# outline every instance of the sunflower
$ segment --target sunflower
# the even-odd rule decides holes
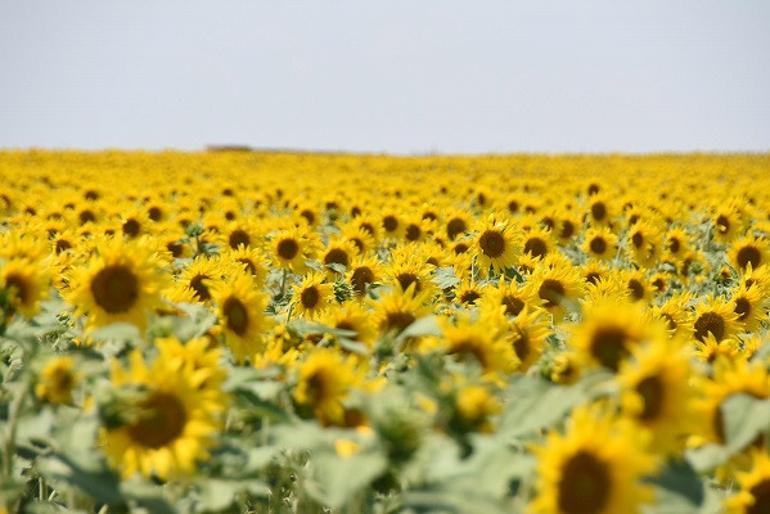
[[[542,301],[538,297],[533,297],[530,290],[522,287],[514,281],[506,281],[503,276],[498,280],[497,287],[486,287],[482,292],[482,296],[478,304],[481,311],[498,312],[502,307],[505,315],[513,317],[518,316],[526,306],[538,306]]]
[[[269,321],[265,314],[267,299],[255,286],[253,278],[244,271],[232,277],[228,282],[222,282],[217,284],[212,292],[212,296],[217,307],[217,313],[220,324],[224,331],[225,342],[231,350],[236,361],[241,363],[254,354],[263,344],[263,335],[269,327]]]
[[[467,279],[460,282],[455,288],[453,301],[459,304],[469,307],[475,305],[477,303],[484,293],[484,288],[474,281],[470,279]]]
[[[240,219],[236,221],[230,221],[223,229],[221,233],[221,246],[236,250],[240,248],[255,248],[260,244],[257,228],[253,222],[247,219]]]
[[[724,445],[726,441],[724,421],[721,407],[728,398],[736,394],[747,394],[759,399],[770,398],[770,376],[764,366],[759,363],[750,363],[740,359],[734,360],[723,360],[717,361],[714,367],[715,372],[713,377],[702,381],[703,398],[697,404],[698,410],[705,416],[706,422],[701,425],[706,439]]]
[[[665,254],[664,259],[677,265],[683,261],[690,251],[690,236],[683,228],[675,227],[669,230],[665,236],[665,240],[664,244]]]
[[[418,319],[428,314],[430,310],[426,305],[426,299],[424,295],[414,294],[412,285],[405,292],[398,289],[393,289],[381,296],[376,300],[370,300],[374,310],[374,317],[373,321],[379,329],[380,334],[395,333],[400,333]]]
[[[478,364],[485,373],[493,373],[497,372],[508,373],[516,369],[520,363],[512,345],[508,339],[507,327],[503,324],[494,322],[494,318],[489,317],[473,319],[469,314],[461,314],[453,324],[445,319],[441,319],[442,336],[432,344],[425,345],[426,349],[437,347],[459,360],[469,359]]]
[[[81,379],[79,373],[75,371],[75,361],[69,356],[53,357],[47,361],[42,370],[35,387],[35,395],[42,400],[55,404],[72,404],[72,393],[79,383]]]
[[[452,241],[468,232],[471,226],[471,220],[466,211],[451,208],[444,218],[444,232],[449,241]]]
[[[463,387],[456,393],[455,402],[455,408],[457,416],[456,424],[461,431],[491,432],[495,429],[491,418],[500,412],[502,408],[500,403],[487,387],[480,385],[471,385]]]
[[[601,260],[609,260],[615,258],[617,251],[617,236],[607,227],[590,228],[586,231],[584,241],[581,248],[586,255],[590,258]]]
[[[350,241],[341,238],[337,238],[329,241],[327,245],[322,251],[320,257],[322,264],[328,268],[331,278],[340,273],[344,274],[351,264],[355,256],[359,253],[357,247]],[[331,266],[337,266],[341,267],[341,271],[332,268]]]
[[[668,331],[671,336],[678,334],[681,329],[686,326],[689,319],[689,314],[687,307],[691,300],[691,295],[688,293],[680,293],[671,296],[665,302],[658,306],[653,306],[652,311],[653,318],[658,319],[664,322]]]
[[[657,460],[645,450],[643,433],[638,433],[631,424],[624,420],[616,420],[585,407],[580,407],[574,411],[567,424],[567,430],[564,436],[551,431],[544,445],[534,450],[538,458],[537,481],[538,494],[530,506],[533,512],[545,514],[561,513],[566,514],[632,514],[640,512],[640,507],[651,500],[653,496],[652,486],[644,484],[643,478],[653,473],[657,466]]]
[[[365,230],[354,221],[345,224],[340,227],[340,235],[341,239],[352,244],[355,248],[357,252],[356,255],[366,255],[375,250],[376,245],[376,241],[372,234]],[[347,266],[349,269],[349,263]]]
[[[545,256],[554,250],[553,237],[550,229],[534,228],[525,234],[523,238],[523,253],[531,256],[531,257],[539,259]]]
[[[539,359],[543,352],[547,339],[552,333],[546,314],[542,309],[536,308],[533,309],[526,305],[511,323],[511,331],[513,334],[513,348],[520,363],[519,367],[522,371],[526,371]]]
[[[746,236],[732,241],[728,255],[729,260],[736,269],[745,270],[749,267],[755,269],[770,262],[770,247],[765,239],[751,236]]]
[[[584,292],[584,286],[576,267],[566,264],[561,264],[554,266],[544,263],[536,268],[526,282],[525,288],[530,295],[542,301],[542,306],[552,314],[555,322],[561,321],[567,312],[577,310],[577,302],[582,296]]]
[[[738,315],[737,321],[746,332],[755,332],[759,327],[761,322],[767,319],[767,299],[763,297],[757,284],[747,287],[743,283],[734,288],[730,295],[734,313]]]
[[[120,407],[112,407],[119,415],[119,423],[114,421],[102,429],[100,436],[103,448],[111,465],[126,479],[137,473],[149,477],[154,475],[164,480],[192,474],[198,461],[208,458],[208,449],[213,446],[215,437],[220,425],[221,406],[204,401],[208,394],[208,388],[202,375],[197,375],[177,361],[158,356],[149,366],[137,350],[130,355],[130,368],[124,369],[115,361],[112,367],[110,383],[119,390],[132,390],[138,393],[125,394]]]
[[[649,302],[652,295],[652,288],[645,276],[644,272],[640,270],[633,270],[629,269],[621,271],[619,277],[626,289],[628,294],[627,297],[632,302],[640,302],[645,304]]]
[[[167,283],[165,271],[166,264],[144,239],[128,242],[115,239],[100,243],[87,265],[72,270],[70,281],[70,288],[62,293],[75,308],[78,315],[86,315],[89,329],[117,322],[128,322],[144,328],[148,316],[154,309],[162,305],[160,292]]]
[[[364,296],[371,285],[381,281],[383,274],[381,267],[380,261],[372,257],[363,257],[359,256],[353,260],[347,274],[347,279],[351,286],[355,295],[359,297]]]
[[[735,335],[739,326],[738,322],[739,315],[734,312],[735,308],[727,299],[719,298],[707,299],[696,306],[694,313],[691,319],[691,328],[694,338],[702,343],[709,333],[715,338],[717,342]]]
[[[219,282],[223,280],[228,271],[227,262],[217,258],[211,258],[204,256],[198,256],[178,275],[175,285],[166,293],[170,301],[177,303],[201,303],[208,304],[212,299],[211,289]],[[230,262],[231,267],[237,268],[231,260]]]
[[[612,216],[612,209],[608,200],[600,194],[598,194],[591,197],[588,203],[588,209],[587,218],[592,226],[605,226],[610,223]]]
[[[50,284],[50,274],[44,261],[35,262],[22,258],[13,258],[0,265],[0,288],[6,292],[8,300],[13,309],[28,317],[32,316],[37,313],[40,302],[48,296]]]
[[[613,371],[618,371],[622,362],[629,356],[634,349],[643,343],[666,338],[663,325],[654,321],[643,309],[635,304],[610,299],[606,299],[587,306],[583,314],[583,321],[572,327],[569,343],[575,349],[585,362],[600,365]]]
[[[290,270],[296,273],[304,272],[307,268],[306,261],[312,259],[315,255],[318,246],[316,238],[310,235],[310,233],[297,227],[287,229],[283,230],[274,235],[270,243],[270,255],[274,262],[278,267]]]
[[[346,330],[354,333],[348,338],[354,341],[361,342],[371,347],[373,345],[377,335],[377,327],[371,323],[371,313],[367,310],[358,302],[347,302],[338,307],[330,308],[323,312],[319,317],[319,321],[322,325],[341,330]]]
[[[642,267],[651,267],[656,263],[660,255],[661,249],[661,244],[659,240],[659,232],[655,230],[651,224],[645,221],[639,221],[630,228],[626,236],[626,252],[631,260]]]
[[[667,340],[656,340],[650,344],[634,351],[634,359],[623,364],[617,379],[621,387],[622,412],[654,433],[653,447],[660,452],[675,454],[682,450],[686,437],[693,427],[695,392],[691,384],[690,377],[692,372],[687,353]]]
[[[752,463],[749,471],[737,474],[737,481],[740,486],[740,490],[726,500],[725,504],[728,514],[762,514],[770,512],[770,455],[761,451],[753,451],[751,457]]]
[[[386,282],[405,291],[412,286],[415,294],[423,294],[429,297],[435,293],[436,287],[431,278],[432,267],[422,255],[418,254],[410,247],[393,250],[391,257],[391,261],[384,271]]]
[[[256,248],[247,248],[244,246],[240,246],[235,250],[231,250],[225,249],[221,254],[222,259],[226,261],[231,261],[237,267],[241,268],[253,277],[256,284],[260,285],[264,284],[265,279],[268,270],[266,260],[262,252]]]
[[[519,254],[519,239],[512,226],[508,223],[490,216],[486,223],[481,224],[474,242],[473,250],[478,268],[485,277],[488,273],[490,265],[497,273],[515,265]]]
[[[713,233],[716,240],[723,243],[732,241],[739,233],[743,223],[740,215],[733,205],[720,206],[713,215],[711,219]]]
[[[333,289],[332,284],[325,283],[326,278],[322,273],[314,272],[305,276],[302,282],[296,285],[293,290],[293,302],[294,310],[301,316],[312,319],[316,317],[328,306],[334,301]]]
[[[340,424],[344,421],[345,409],[343,404],[349,393],[356,385],[361,383],[363,378],[361,371],[357,368],[356,359],[352,356],[344,356],[332,349],[319,348],[312,351],[298,367],[298,375],[297,382],[293,395],[296,402],[300,405],[311,409],[317,419],[323,424]]]

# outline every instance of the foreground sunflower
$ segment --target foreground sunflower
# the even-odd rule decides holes
[[[770,456],[766,453],[758,451],[752,454],[752,468],[747,472],[738,474],[737,479],[741,489],[726,501],[725,506],[729,514],[764,514],[770,511]]]
[[[167,281],[164,262],[145,240],[134,242],[124,242],[118,239],[104,241],[96,247],[95,253],[87,265],[73,270],[69,289],[62,291],[65,298],[75,306],[76,314],[87,316],[87,327],[94,328],[117,322],[133,323],[141,328],[145,326],[149,315],[155,308],[163,305],[160,293]]]
[[[146,477],[153,476],[163,479],[193,474],[198,461],[206,459],[220,425],[219,412],[206,407],[211,404],[205,401],[209,396],[208,386],[202,376],[196,376],[189,368],[172,359],[158,357],[149,366],[143,359],[140,352],[136,351],[130,355],[130,366],[127,370],[114,362],[111,373],[111,383],[120,390],[134,389],[140,393],[126,396],[125,404],[118,410],[121,421],[101,429],[102,446],[110,463],[125,479],[139,472]]]
[[[212,294],[217,307],[218,318],[223,329],[225,342],[232,352],[236,362],[243,362],[250,357],[262,347],[264,334],[269,327],[269,321],[265,314],[268,299],[257,288],[253,277],[245,272],[235,273],[228,283],[218,283]]]
[[[492,218],[480,226],[476,237],[474,250],[478,267],[482,275],[486,275],[490,267],[498,272],[515,265],[520,251],[518,238],[510,224],[503,221]]]
[[[567,433],[562,435],[552,431],[543,446],[534,450],[538,458],[538,494],[531,504],[532,512],[546,514],[635,514],[653,497],[652,487],[644,484],[642,479],[656,470],[656,460],[644,448],[644,438],[627,422],[594,412],[590,408],[582,407],[574,411],[567,425]]]
[[[318,420],[324,424],[341,424],[344,420],[345,410],[343,406],[343,402],[352,388],[361,382],[363,377],[356,366],[356,359],[352,356],[344,356],[335,350],[322,348],[313,351],[299,367],[298,372],[298,380],[294,393],[294,399],[300,405],[310,408]]]
[[[677,347],[675,343],[664,340],[657,340],[651,344],[634,352],[634,360],[621,367],[621,371],[618,378],[621,388],[621,397],[623,413],[654,433],[653,446],[658,451],[674,454],[682,449],[687,435],[695,428],[694,422],[697,418],[694,407],[695,393],[691,378],[692,371],[688,356],[684,349]]]

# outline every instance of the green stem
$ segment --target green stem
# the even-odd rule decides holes
[[[18,396],[13,401],[10,407],[9,416],[4,447],[3,460],[3,476],[10,480],[13,469],[13,462],[15,450],[15,441],[20,412],[26,399],[29,387],[29,382],[25,381],[23,385],[22,390]]]

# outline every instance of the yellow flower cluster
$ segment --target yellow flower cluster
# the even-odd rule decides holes
[[[651,479],[667,465],[716,447],[726,453],[711,469],[696,470],[734,512],[770,512],[770,468],[763,434],[738,447],[726,405],[738,396],[770,401],[770,351],[767,339],[770,286],[770,155],[735,155],[398,157],[352,155],[233,152],[187,153],[6,151],[0,154],[0,284],[4,332],[21,323],[56,327],[57,344],[38,334],[46,358],[33,367],[33,400],[50,408],[97,412],[100,425],[95,447],[124,480],[140,475],[165,481],[216,472],[223,437],[268,430],[263,419],[232,398],[247,389],[238,379],[246,369],[277,387],[266,401],[289,418],[316,424],[326,431],[345,430],[332,453],[350,463],[380,440],[389,466],[374,483],[394,480],[430,434],[445,434],[470,456],[478,439],[506,430],[520,398],[513,392],[525,379],[552,391],[589,390],[572,412],[529,433],[516,447],[536,461],[536,481],[523,481],[518,499],[533,512],[574,514],[633,513],[658,501]],[[413,423],[377,419],[377,405],[397,387],[406,391],[403,406],[419,412]],[[111,330],[129,325],[135,337],[118,351],[109,341]],[[85,361],[100,354],[111,368],[97,379]],[[108,394],[87,386],[101,383]]]

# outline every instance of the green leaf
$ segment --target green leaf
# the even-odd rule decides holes
[[[538,377],[530,376],[525,376],[518,381],[506,392],[507,406],[500,423],[500,432],[513,437],[521,436],[552,425],[560,420],[575,406],[586,400],[588,396],[586,389],[583,385],[579,384],[568,386],[555,385]]]
[[[62,480],[80,489],[97,501],[111,505],[123,504],[123,498],[120,491],[120,479],[112,472],[103,468],[89,469],[81,467],[66,456],[59,453],[38,460],[38,467],[43,476],[56,480]]]
[[[400,340],[412,337],[431,336],[440,336],[442,333],[435,316],[431,315],[418,319],[411,324],[398,335],[398,339]]]
[[[655,485],[657,489],[656,496],[657,500],[654,512],[686,513],[690,512],[696,513],[704,503],[705,497],[705,486],[693,467],[687,461],[669,461],[657,476],[649,478],[647,482]]]
[[[459,278],[457,278],[453,267],[448,266],[446,267],[439,267],[434,271],[432,280],[440,289],[449,289],[453,288],[461,282]]]
[[[307,483],[307,492],[318,501],[332,508],[338,508],[350,501],[354,495],[368,485],[376,478],[386,470],[387,460],[383,455],[373,452],[356,454],[349,457],[341,457],[330,451],[315,453],[310,457],[314,471],[313,475],[314,483]]]
[[[692,467],[699,473],[705,473],[711,471],[725,462],[729,457],[728,451],[722,446],[714,444],[709,444],[686,451],[685,457]]]
[[[727,449],[732,454],[742,450],[751,443],[761,434],[770,427],[770,401],[756,398],[747,394],[732,394],[720,406],[722,414]]]
[[[141,341],[141,335],[138,328],[134,325],[129,323],[118,322],[102,327],[94,331],[91,335],[92,338],[97,341],[112,341],[136,343]]]
[[[208,478],[199,484],[200,490],[199,501],[204,510],[209,511],[219,511],[230,507],[241,493],[247,492],[255,496],[266,496],[270,493],[267,484],[259,480],[231,480],[212,478]]]

